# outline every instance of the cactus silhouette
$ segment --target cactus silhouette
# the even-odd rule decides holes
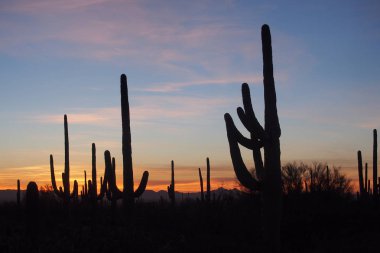
[[[368,192],[368,163],[365,163],[365,173],[364,184],[365,182],[364,189],[364,190],[367,194]]]
[[[18,178],[17,183],[17,195],[16,193],[17,201],[17,205],[20,206],[20,195],[21,197],[20,188],[20,181]]]
[[[265,129],[261,126],[256,117],[252,107],[249,86],[245,82],[242,86],[242,96],[244,108],[239,107],[237,110],[238,116],[245,127],[250,133],[250,139],[243,136],[236,127],[230,115],[227,112],[224,117],[226,122],[227,134],[232,162],[237,178],[244,187],[254,191],[261,190],[263,195],[263,222],[265,245],[266,249],[270,252],[280,252],[280,231],[282,200],[281,166],[280,155],[280,143],[279,139],[281,132],[277,111],[275,86],[274,82],[273,71],[271,39],[270,29],[268,25],[263,25],[261,31],[263,59],[264,91],[265,115]],[[238,143],[252,151],[255,165],[256,176],[253,176],[249,171],[243,161]],[[264,164],[260,150],[262,147],[264,150]]]
[[[28,183],[26,191],[26,209],[28,213],[36,213],[38,212],[39,200],[39,194],[38,187],[36,183],[32,181]]]
[[[123,199],[123,204],[124,208],[132,207],[134,204],[134,199],[140,197],[143,193],[147,185],[149,175],[148,171],[144,171],[142,178],[138,187],[135,191],[134,188],[133,170],[132,155],[131,141],[130,120],[130,116],[128,95],[127,78],[125,74],[122,74],[120,80],[121,102],[122,130],[122,143],[123,165],[123,191],[120,191],[117,187],[116,182],[115,169],[112,173],[112,168],[110,152],[108,151],[105,152],[105,157],[106,169],[109,181],[109,186],[111,193],[113,199]]]
[[[87,178],[87,174],[85,169],[84,172],[84,195],[86,199],[88,196],[88,191]]]
[[[363,175],[362,155],[362,154],[360,150],[357,152],[358,162],[358,169],[359,185],[359,189],[360,197],[363,197],[365,192],[364,188]],[[371,187],[367,184],[368,185],[368,189]],[[369,193],[369,190],[368,191]]]
[[[207,179],[206,194],[206,201],[209,202],[210,202],[211,196],[211,192],[210,194],[211,189],[210,180],[210,162],[208,157],[206,158],[207,170],[207,177],[206,181]]]
[[[204,192],[203,183],[203,179],[200,167],[199,169],[199,178],[200,182],[201,196],[201,200],[203,203],[204,199]]]
[[[174,162],[172,159],[171,164],[171,184],[167,187],[169,199],[170,199],[173,205],[175,202],[175,187],[174,170]]]
[[[375,129],[373,129],[373,194],[374,198],[377,198],[378,194],[377,176],[377,130]]]
[[[69,154],[69,146],[68,129],[67,116],[65,113],[64,118],[64,128],[65,150],[65,164],[64,173],[62,173],[62,179],[63,189],[60,187],[59,191],[56,184],[56,182],[54,168],[54,163],[53,156],[51,153],[50,158],[50,166],[51,176],[52,186],[54,191],[57,196],[63,199],[65,203],[67,203],[71,200],[69,199],[79,195],[78,194],[78,188],[75,189],[75,183],[77,186],[77,181],[74,181],[74,188],[72,193],[70,195],[70,175]]]
[[[96,164],[96,148],[95,143],[92,143],[92,188],[90,192],[92,197],[92,199],[96,199],[97,195],[97,181]]]
[[[105,169],[104,176],[104,181],[101,177],[100,188],[100,192],[98,195],[97,186],[97,180],[96,159],[96,147],[95,143],[92,143],[92,178],[91,180],[87,180],[87,174],[85,170],[84,173],[84,199],[89,199],[91,203],[92,202],[93,206],[96,206],[97,200],[102,200],[106,192],[107,186],[107,180],[106,171]]]

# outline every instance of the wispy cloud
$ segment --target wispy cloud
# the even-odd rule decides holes
[[[234,85],[246,82],[248,83],[252,83],[256,84],[262,81],[262,76],[257,75],[245,76],[235,76],[226,78],[214,79],[207,79],[190,81],[182,82],[158,83],[155,84],[150,87],[141,89],[144,91],[155,92],[159,92],[163,93],[179,91],[187,87],[200,86],[215,85],[219,85],[234,84]]]
[[[165,95],[161,96],[141,96],[134,98],[136,104],[130,107],[132,123],[137,124],[147,122],[154,122],[157,120],[170,120],[195,118],[204,115],[206,115],[211,111],[217,110],[221,106],[227,105],[230,101],[224,98],[211,98],[180,96],[174,96]],[[119,107],[111,107],[109,108],[103,108],[93,109],[85,108],[68,109],[69,113],[67,115],[69,124],[95,125],[118,126],[121,121],[121,113]],[[44,114],[30,117],[29,120],[41,123],[63,124],[63,115],[51,114]]]

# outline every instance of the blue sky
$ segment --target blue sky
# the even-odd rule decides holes
[[[215,185],[228,184],[234,177],[229,156],[223,114],[229,111],[237,123],[236,107],[241,105],[240,85],[244,82],[249,83],[255,111],[259,119],[263,118],[262,64],[260,30],[262,24],[267,23],[271,27],[275,74],[280,122],[283,134],[281,138],[282,161],[326,161],[332,165],[341,166],[346,173],[355,176],[356,150],[362,149],[365,161],[371,162],[372,130],[380,125],[378,94],[380,93],[380,4],[376,1],[210,1],[82,1],[25,1],[4,1],[0,3],[0,163],[0,188],[12,187],[18,177],[26,182],[33,179],[42,184],[49,182],[48,155],[54,154],[57,172],[63,171],[63,114],[68,114],[69,123],[72,178],[82,178],[82,171],[90,168],[91,142],[97,143],[99,172],[103,170],[102,152],[108,148],[117,159],[120,179],[121,167],[121,133],[119,79],[122,72],[128,76],[131,111],[133,156],[136,182],[144,169],[151,172],[151,189],[165,188],[169,181],[170,161],[175,160],[178,180],[184,184],[178,189],[189,190],[196,185],[198,167],[205,168],[205,157],[210,156]],[[247,151],[245,155],[249,167],[254,166]]]

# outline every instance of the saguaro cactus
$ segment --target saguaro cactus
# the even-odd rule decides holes
[[[175,187],[174,170],[174,162],[172,159],[171,164],[171,184],[167,187],[168,191],[168,195],[170,200],[171,200],[172,204],[176,203],[175,202]]]
[[[363,173],[362,156],[360,149],[357,153],[358,161],[358,171],[359,183],[359,187],[360,197],[363,197],[365,192],[364,190]],[[368,189],[370,188],[368,184]],[[369,193],[369,190],[368,191]]]
[[[249,87],[245,82],[242,86],[242,94],[244,109],[240,107],[237,110],[238,116],[245,127],[250,133],[250,139],[243,136],[237,129],[230,115],[226,112],[225,118],[226,125],[231,157],[236,176],[242,185],[247,188],[255,191],[260,190],[263,194],[263,222],[265,246],[269,252],[280,252],[280,227],[282,202],[281,198],[282,194],[281,169],[280,152],[280,143],[279,139],[281,132],[277,111],[275,86],[273,72],[271,37],[270,30],[268,25],[263,25],[261,30],[263,59],[264,91],[265,113],[265,127],[263,128],[258,121],[254,113],[252,106]],[[255,178],[249,171],[243,161],[238,144],[252,150],[256,172]],[[260,152],[260,148],[264,148],[264,163]]]
[[[364,190],[367,194],[368,192],[368,163],[365,163],[365,173],[364,184],[365,182],[364,189]]]
[[[200,182],[201,196],[201,200],[203,203],[204,199],[204,192],[203,183],[203,179],[200,167],[199,169],[199,178]]]
[[[134,198],[139,198],[145,190],[148,180],[149,175],[148,171],[144,171],[139,187],[138,187],[135,192],[134,187],[133,171],[132,154],[131,141],[130,120],[130,116],[128,95],[127,78],[125,74],[122,74],[120,79],[121,83],[120,85],[121,93],[121,105],[122,127],[122,142],[123,164],[123,192],[117,189],[116,182],[116,178],[113,178],[110,187],[113,197],[122,197],[124,207],[132,206],[134,203]],[[108,169],[111,170],[110,153],[104,155],[109,156],[109,160]],[[108,174],[112,177],[111,173]]]
[[[87,174],[85,169],[84,171],[84,193],[85,197],[88,197],[88,191],[87,178]]]
[[[64,118],[64,128],[65,150],[65,164],[64,173],[62,173],[62,177],[63,191],[62,190],[58,190],[56,183],[54,169],[54,163],[53,156],[51,153],[50,158],[50,166],[52,185],[54,191],[57,196],[61,198],[66,202],[69,202],[70,198],[75,196],[75,188],[73,192],[73,193],[70,194],[70,176],[69,153],[69,146],[68,129],[67,116],[65,113]],[[75,185],[75,180],[74,183]]]
[[[98,195],[97,194],[97,180],[96,163],[96,148],[95,143],[92,143],[92,189],[91,194],[94,196]]]
[[[20,195],[21,197],[20,188],[20,181],[18,178],[17,183],[17,195],[16,193],[17,199],[17,205],[20,206]]]
[[[373,129],[373,194],[374,198],[377,198],[378,193],[377,176],[377,130],[375,129]]]
[[[210,178],[210,162],[208,157],[206,158],[207,170],[207,178],[206,195],[206,201],[209,202],[210,202],[211,196],[211,192],[210,194],[211,189]]]
[[[36,213],[38,212],[39,200],[39,193],[37,184],[34,182],[29,182],[27,186],[26,193],[26,209],[28,213]]]

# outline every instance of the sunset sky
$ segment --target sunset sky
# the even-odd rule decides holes
[[[175,160],[177,191],[199,191],[198,167],[205,169],[206,157],[210,157],[214,189],[221,186],[232,187],[236,185],[230,157],[223,115],[229,111],[242,132],[247,133],[238,120],[235,108],[242,105],[240,89],[243,82],[249,83],[255,111],[261,123],[263,118],[262,58],[260,33],[261,25],[265,23],[271,26],[275,77],[280,122],[282,130],[281,142],[282,162],[299,161],[326,161],[329,165],[341,166],[344,173],[356,178],[356,151],[362,150],[365,161],[372,163],[372,129],[380,127],[380,1],[233,1],[194,1],[56,0],[1,0],[0,8],[0,189],[15,188],[17,178],[21,179],[23,189],[30,179],[41,185],[50,183],[49,155],[54,154],[57,176],[63,171],[64,155],[63,114],[68,114],[70,143],[71,179],[83,180],[83,170],[91,171],[91,143],[96,142],[98,175],[104,172],[103,152],[107,149],[116,157],[118,180],[122,177],[120,94],[120,74],[128,75],[135,187],[138,183],[144,170],[150,171],[149,189],[165,189],[170,180],[170,161]],[[248,168],[254,166],[249,152],[244,152]]]

